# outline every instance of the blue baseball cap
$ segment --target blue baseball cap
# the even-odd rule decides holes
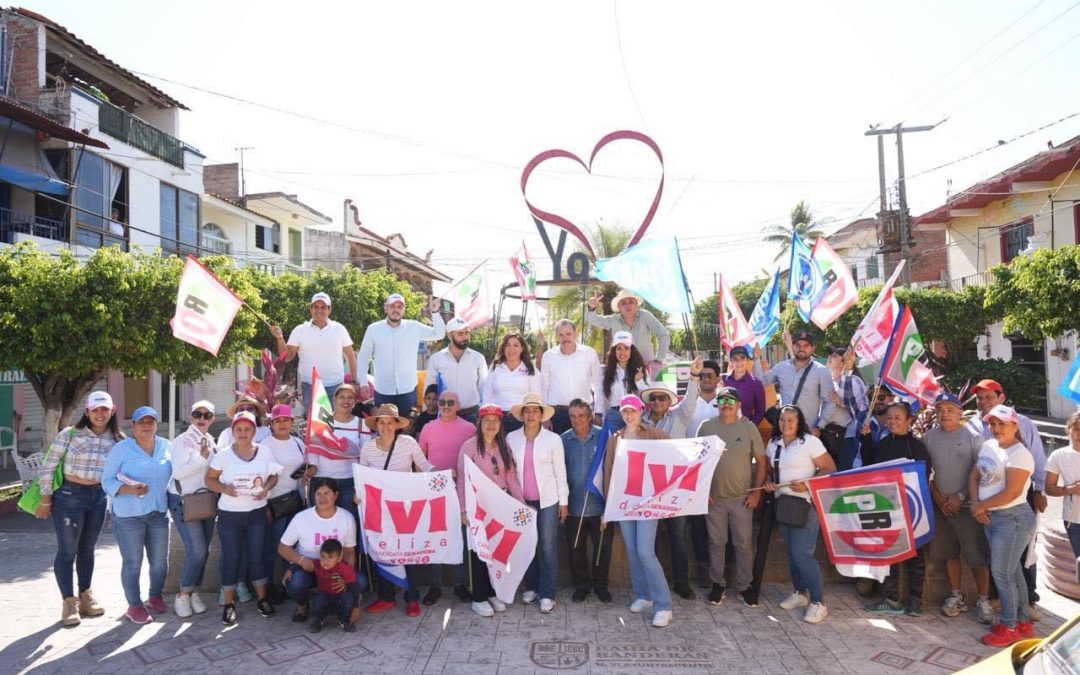
[[[742,345],[731,347],[728,353],[729,358],[732,358],[737,355],[741,355],[748,359],[751,358],[750,350],[748,346]]]
[[[934,405],[936,406],[945,403],[954,405],[960,408],[963,407],[962,401],[954,394],[948,392],[944,392],[935,399]]]
[[[137,422],[148,416],[153,417],[156,421],[160,422],[161,418],[159,413],[151,406],[141,406],[132,413],[132,422]]]

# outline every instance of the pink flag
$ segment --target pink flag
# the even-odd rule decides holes
[[[729,348],[739,345],[746,345],[754,339],[755,335],[749,326],[733,293],[721,275],[719,275],[718,302],[718,307],[720,327],[720,339],[723,345]]]
[[[906,262],[902,260],[884,285],[874,303],[856,329],[851,342],[863,365],[881,360],[884,356],[895,325],[900,313],[900,308],[893,294],[893,287]]]
[[[493,313],[492,305],[488,282],[486,260],[464,277],[454,283],[448,295],[454,304],[454,316],[465,321],[468,328],[476,328],[491,321]]]
[[[521,291],[521,298],[523,301],[536,299],[536,278],[535,269],[530,259],[526,248],[523,241],[521,248],[509,260],[516,281]]]
[[[818,236],[813,248],[812,257],[821,271],[824,281],[824,289],[811,314],[811,321],[823,331],[858,301],[857,285],[847,264],[832,248],[823,237]]]
[[[243,301],[196,259],[188,255],[180,280],[175,313],[170,322],[174,337],[205,350],[216,356],[225,337]]]

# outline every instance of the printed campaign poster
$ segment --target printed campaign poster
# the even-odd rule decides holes
[[[723,441],[715,435],[695,438],[658,440],[620,439],[617,443],[608,493],[606,497],[604,518],[608,522],[623,520],[649,520],[707,513],[709,492],[712,476],[724,447]]]

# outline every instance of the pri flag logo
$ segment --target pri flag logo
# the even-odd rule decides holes
[[[834,474],[809,481],[814,503],[818,512],[826,545],[831,561],[838,565],[890,565],[913,556],[916,550],[906,487],[901,468],[890,467],[856,474]]]

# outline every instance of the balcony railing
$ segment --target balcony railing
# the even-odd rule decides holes
[[[15,234],[19,233],[52,240],[68,242],[67,229],[62,222],[7,208],[0,208],[0,243],[15,243]]]
[[[162,131],[122,109],[106,102],[101,102],[99,109],[99,128],[103,132],[164,161],[180,168],[184,167],[184,145],[181,141]]]

